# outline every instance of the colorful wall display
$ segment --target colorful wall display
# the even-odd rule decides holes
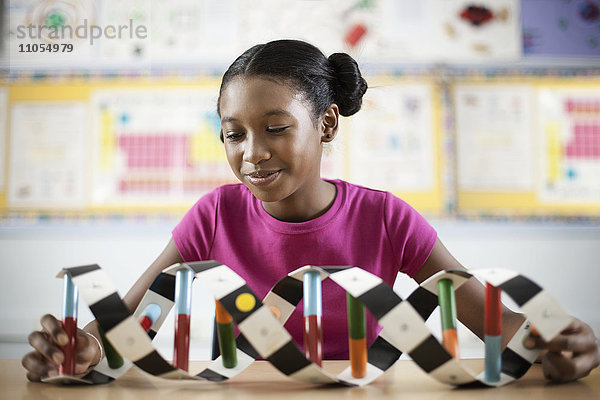
[[[217,186],[236,181],[227,164],[222,144],[219,139],[220,121],[216,113],[217,85],[213,83],[202,87],[170,88],[100,89],[92,91],[91,96],[93,140],[92,192],[92,203],[98,206],[110,204],[116,205],[157,204],[188,204]]]
[[[222,184],[237,182],[226,160],[223,145],[219,139],[220,122],[215,110],[219,84],[216,80],[166,81],[162,83],[144,83],[93,81],[71,86],[37,83],[8,85],[11,128],[7,199],[1,206],[4,211],[21,210],[55,211],[74,209],[84,212],[129,212],[184,211],[202,195]],[[439,175],[439,95],[433,81],[423,78],[418,81],[405,79],[367,77],[372,88],[365,97],[363,110],[353,117],[341,119],[339,136],[324,152],[322,171],[323,177],[344,179],[397,193],[423,211],[439,213],[442,204]]]
[[[459,212],[474,213],[521,215],[600,215],[600,83],[596,80],[581,80],[564,78],[552,81],[533,79],[508,84],[492,80],[486,83],[476,82],[459,82],[453,88],[456,116],[456,133],[458,168],[457,195]]]
[[[575,86],[560,86],[558,87],[542,87],[538,92],[538,99],[540,108],[538,124],[541,155],[539,168],[541,173],[538,188],[538,196],[544,204],[579,204],[600,205],[600,92],[597,87]]]
[[[343,3],[333,0],[293,0],[284,2],[273,0],[259,0],[252,2],[237,0],[211,1],[207,0],[151,1],[123,0],[12,0],[5,3],[4,20],[8,33],[4,38],[4,65],[12,71],[66,68],[77,70],[127,68],[150,72],[155,68],[196,66],[221,67],[228,64],[244,50],[258,43],[285,38],[307,40],[329,53],[345,50],[363,62],[464,62],[514,61],[521,57],[520,9],[518,0],[483,0],[474,5],[458,0],[424,0],[417,2],[400,2],[393,0],[363,0]]]
[[[432,211],[439,210],[441,206],[439,174],[439,142],[437,92],[431,81],[417,82],[413,80],[383,79],[370,81],[370,88],[364,98],[361,111],[349,119],[347,176],[350,181],[366,186],[391,191],[414,202],[415,206]]]

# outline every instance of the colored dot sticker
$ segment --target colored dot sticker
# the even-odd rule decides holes
[[[281,312],[278,307],[273,306],[269,306],[269,309],[274,316],[278,319],[281,317]]]
[[[235,306],[236,304],[237,309],[243,312],[247,312],[253,309],[256,303],[255,297],[248,293],[243,293],[239,295],[238,295],[235,301]]]

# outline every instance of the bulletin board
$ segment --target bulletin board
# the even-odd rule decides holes
[[[460,213],[479,214],[590,216],[600,216],[600,82],[599,78],[581,79],[558,78],[551,80],[532,79],[457,81],[451,86],[455,115],[456,154],[457,162],[457,208]]]
[[[162,80],[127,82],[117,80],[95,82],[81,78],[81,82],[28,83],[6,85],[0,93],[6,98],[4,110],[9,120],[5,142],[8,150],[4,159],[4,187],[1,207],[4,212],[94,213],[111,212],[115,213],[164,211],[182,213],[203,194],[222,184],[234,182],[235,178],[227,166],[218,133],[220,129],[216,112],[219,80],[215,79],[202,79],[195,81]]]
[[[166,212],[180,214],[187,210],[200,196],[223,184],[238,182],[226,161],[223,146],[219,139],[220,122],[216,112],[219,83],[218,79],[176,80],[101,81],[70,79],[64,82],[13,83],[5,86],[0,93],[0,103],[8,121],[4,143],[7,147],[0,208],[5,213],[30,213],[95,215],[109,213],[118,214]],[[370,88],[365,96],[362,110],[350,118],[342,118],[340,133],[322,158],[322,175],[393,192],[420,211],[430,214],[440,214],[443,202],[440,185],[440,162],[439,91],[432,78],[409,78],[379,77],[368,79]]]

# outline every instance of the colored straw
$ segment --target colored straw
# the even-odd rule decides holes
[[[366,376],[367,355],[366,336],[366,322],[364,305],[347,292],[347,304],[349,336],[349,351],[351,367],[351,373],[354,378],[362,378]]]
[[[98,329],[103,346],[108,365],[112,369],[117,369],[123,366],[124,362],[122,357],[112,345],[106,337],[105,333],[99,324],[97,324],[97,329]]]
[[[185,268],[177,270],[176,274],[175,293],[175,304],[176,310],[175,327],[174,350],[174,366],[188,372],[189,358],[189,348],[190,326],[192,284],[194,273],[190,269]]]
[[[236,367],[237,363],[236,345],[235,338],[234,326],[232,317],[218,300],[215,299],[215,313],[217,328],[217,332],[219,347],[223,365],[226,368],[232,368]]]
[[[303,290],[304,312],[304,345],[306,357],[320,366],[322,365],[322,296],[321,277],[319,271],[308,271],[303,276]]]
[[[71,278],[68,274],[65,274],[63,280],[63,318],[62,322],[63,328],[67,335],[68,339],[68,343],[64,346],[61,347],[64,354],[64,361],[59,367],[59,374],[64,375],[75,375],[77,336],[77,324],[78,302],[78,291]]]
[[[162,311],[159,305],[152,303],[148,304],[140,315],[138,320],[143,329],[148,332],[152,326],[160,317]]]
[[[502,314],[501,289],[495,287],[488,283],[486,284],[485,318],[484,316],[485,330],[484,340],[485,344],[485,379],[489,382],[497,382],[500,380],[501,366],[501,338]]]
[[[438,281],[438,300],[440,308],[440,312],[442,329],[442,342],[447,351],[456,359],[460,358],[459,346],[457,334],[457,320],[455,294],[452,280],[448,279],[442,279]]]

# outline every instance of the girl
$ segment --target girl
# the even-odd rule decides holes
[[[199,200],[173,230],[172,238],[162,253],[134,285],[123,300],[133,311],[154,279],[164,268],[179,262],[215,259],[237,271],[262,298],[281,277],[303,265],[350,265],[359,266],[380,277],[391,287],[398,272],[406,273],[419,283],[440,270],[463,268],[443,246],[432,227],[410,206],[390,193],[369,189],[338,180],[324,180],[319,176],[323,144],[333,141],[337,134],[340,116],[350,116],[359,110],[367,86],[355,61],[348,54],[336,53],[327,58],[314,46],[301,41],[281,40],[252,47],[235,60],[223,76],[218,103],[218,111],[222,126],[221,136],[229,164],[241,183],[219,187]],[[559,381],[573,380],[587,375],[598,363],[598,347],[591,328],[576,319],[571,326],[549,344],[532,337],[528,339],[531,347],[543,347],[549,350],[543,361],[546,378]],[[57,366],[64,358],[59,346],[67,342],[59,321],[47,314],[41,320],[43,331],[31,333],[29,341],[35,350],[22,359],[31,381],[57,374]],[[323,286],[323,313],[326,317],[323,329],[324,359],[347,358],[347,325],[341,289],[328,279]],[[483,337],[484,288],[477,280],[473,279],[455,292],[459,319],[479,337]],[[98,362],[102,353],[94,322],[79,332],[77,373],[83,373]],[[504,346],[524,320],[522,316],[505,309],[503,314]],[[302,316],[297,311],[285,325],[298,343],[302,343]],[[376,323],[372,318],[367,321],[369,343],[376,337]]]

